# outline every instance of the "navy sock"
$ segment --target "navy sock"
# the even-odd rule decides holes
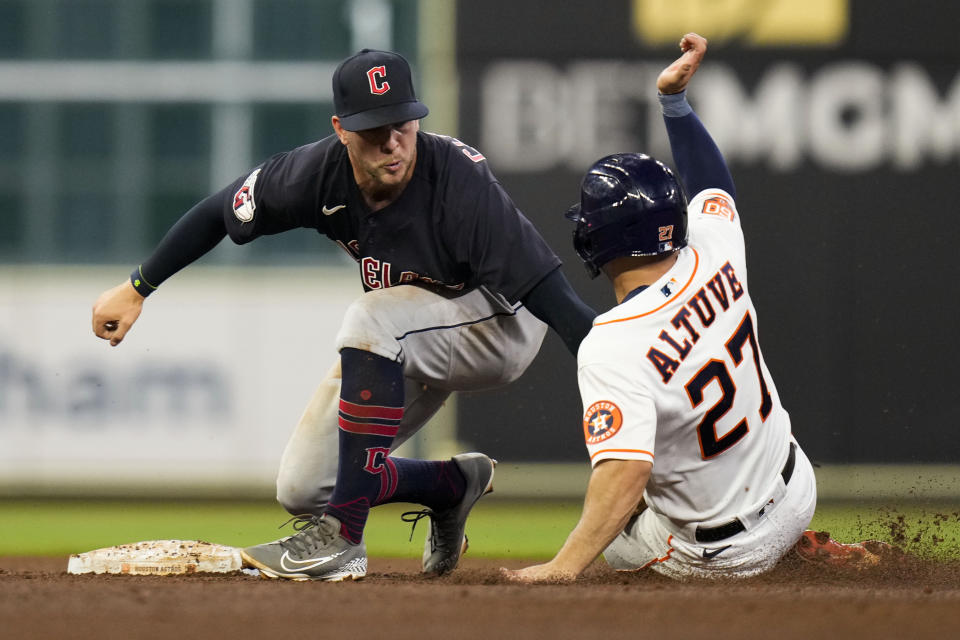
[[[386,502],[408,502],[425,505],[437,512],[452,507],[463,498],[466,482],[460,470],[452,460],[444,461],[430,461],[402,458],[390,458],[396,468],[398,476],[397,489]]]
[[[354,543],[361,541],[369,510],[372,505],[389,500],[397,489],[398,470],[388,455],[403,415],[404,382],[401,364],[371,353],[346,347],[340,352],[342,373],[339,419],[339,464],[335,487],[325,512],[341,521],[341,536]]]

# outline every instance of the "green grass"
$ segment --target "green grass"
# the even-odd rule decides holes
[[[830,532],[834,539],[844,542],[850,542],[875,539],[893,543],[907,551],[926,558],[945,560],[960,560],[960,507],[957,503],[911,502],[897,504],[836,502],[819,504],[810,528]]]
[[[168,502],[158,501],[0,500],[0,555],[66,555],[112,545],[151,539],[199,539],[237,546],[249,546],[291,533],[291,527],[276,528],[289,517],[277,504],[256,502]],[[914,503],[891,508],[868,503],[826,503],[819,506],[811,528],[830,531],[835,539],[847,542],[873,538],[899,543],[910,551],[928,557],[960,559],[960,514],[956,505]],[[468,524],[472,557],[550,558],[579,519],[581,504],[578,500],[540,502],[487,499],[477,505]],[[422,521],[410,542],[410,525],[401,521],[399,515],[411,505],[387,505],[373,509],[366,534],[369,555],[383,557],[419,557],[427,524]]]
[[[289,535],[293,531],[290,525],[278,529],[290,516],[273,502],[232,502],[96,501],[0,500],[0,555],[63,555],[131,542],[156,539],[198,539],[236,546],[247,546]],[[476,507],[470,522],[471,555],[499,557],[549,557],[562,543],[579,516],[580,503],[507,503],[487,500]],[[413,541],[409,541],[411,525],[400,520],[401,512],[414,509],[413,505],[390,504],[372,510],[366,533],[368,554],[385,557],[416,557],[421,553],[427,522],[419,522]]]

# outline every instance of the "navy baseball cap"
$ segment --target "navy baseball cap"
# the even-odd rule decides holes
[[[410,67],[405,58],[397,53],[376,50],[364,49],[340,63],[334,73],[332,80],[335,112],[345,130],[356,131],[374,128],[393,123],[422,119],[428,114],[428,108],[417,99],[414,91]]]

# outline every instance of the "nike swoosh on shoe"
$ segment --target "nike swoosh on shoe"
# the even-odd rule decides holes
[[[289,551],[285,551],[280,560],[281,567],[286,571],[305,571],[330,561],[346,553],[349,549],[345,549],[328,556],[317,558],[312,558],[304,560],[298,560],[294,559],[289,556]],[[288,566],[288,562],[294,566]]]

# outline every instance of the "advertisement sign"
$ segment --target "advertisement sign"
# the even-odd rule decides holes
[[[698,31],[710,40],[708,55],[689,91],[690,100],[727,159],[735,181],[746,240],[751,293],[757,307],[764,354],[798,437],[814,461],[870,463],[955,462],[960,456],[948,399],[954,397],[954,326],[958,311],[951,284],[960,277],[953,249],[960,240],[960,224],[954,220],[960,140],[960,46],[948,31],[960,20],[960,9],[941,3],[873,2],[850,0],[723,2],[632,0],[565,4],[544,12],[540,3],[498,0],[481,3],[459,2],[458,59],[461,81],[460,138],[482,150],[502,184],[557,251],[576,290],[599,312],[616,303],[603,280],[589,281],[571,247],[571,228],[561,215],[577,198],[581,175],[596,159],[614,152],[643,151],[672,164],[656,96],[656,74],[679,54],[677,43],[685,31]],[[516,385],[494,394],[472,394],[459,402],[461,437],[491,450],[512,449],[523,459],[585,460],[574,358],[551,336],[537,361]]]
[[[333,342],[346,307],[362,292],[353,269],[194,269],[176,276],[145,301],[144,312],[123,343],[113,348],[92,334],[89,311],[98,294],[122,277],[123,269],[8,269],[0,273],[0,487],[10,495],[22,490],[70,493],[87,489],[120,494],[149,487],[167,492],[199,485],[271,496],[281,453],[313,391],[337,357]]]

